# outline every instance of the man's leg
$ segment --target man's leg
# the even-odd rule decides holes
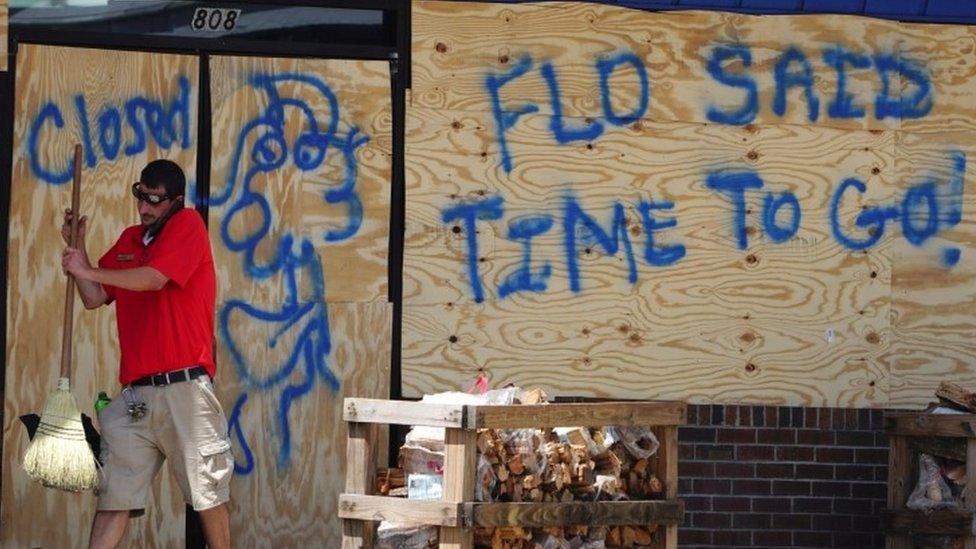
[[[124,535],[129,521],[129,511],[124,510],[122,511],[97,511],[92,526],[89,545],[90,549],[114,549]]]
[[[205,510],[199,512],[205,536],[209,549],[230,549],[229,513],[227,504],[223,503],[215,507]]]

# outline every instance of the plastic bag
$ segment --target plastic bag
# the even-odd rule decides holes
[[[535,537],[532,541],[535,549],[572,549],[568,540],[546,534]]]
[[[475,501],[482,502],[493,502],[492,494],[498,482],[497,477],[490,463],[483,455],[479,454],[478,458],[477,473],[475,487]]]
[[[610,426],[606,427],[607,437],[604,444],[608,447],[615,442],[620,442],[627,450],[631,455],[637,459],[646,459],[655,453],[659,447],[659,442],[650,428],[633,426],[626,427],[618,426]]]
[[[544,471],[547,462],[545,454],[542,450],[543,445],[542,432],[537,429],[511,429],[497,431],[508,456],[520,456],[523,467],[531,474],[537,475]],[[521,471],[512,471],[517,474],[521,474]]]
[[[438,528],[434,526],[400,524],[383,521],[378,525],[375,548],[380,549],[421,549],[437,547],[438,543]]]
[[[939,465],[931,455],[923,453],[919,455],[919,473],[917,485],[910,495],[905,507],[914,510],[955,509],[959,507],[952,494],[950,488],[942,476]]]
[[[444,457],[444,453],[431,451],[421,446],[405,445],[400,448],[398,457],[399,465],[404,471],[405,475],[416,474],[443,474]]]

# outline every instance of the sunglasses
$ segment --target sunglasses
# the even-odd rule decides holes
[[[131,187],[133,196],[139,200],[139,201],[147,203],[151,205],[157,205],[170,198],[168,195],[157,195],[144,192],[138,188],[140,182],[136,182]]]

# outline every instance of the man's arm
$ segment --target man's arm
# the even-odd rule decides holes
[[[80,296],[84,304],[87,309],[94,309],[105,304],[108,300],[108,294],[99,283],[88,280],[80,279],[76,276],[76,285]],[[90,263],[85,244],[85,239],[87,216],[83,216],[79,219],[78,230],[78,247],[81,253],[83,263],[90,266]],[[61,231],[65,244],[70,245],[70,225],[73,214],[70,209],[66,209],[64,216],[64,220]]]
[[[129,269],[112,269],[90,268],[75,275],[79,279],[84,279],[100,285],[105,284],[132,291],[156,291],[162,289],[170,279],[153,267],[143,266]]]
[[[65,249],[62,259],[62,265],[66,272],[72,273],[79,282],[79,290],[83,284],[90,289],[92,284],[106,297],[99,303],[97,299],[97,294],[92,296],[92,302],[95,308],[104,303],[107,296],[102,285],[104,284],[132,291],[155,291],[161,289],[170,279],[153,267],[144,266],[128,269],[105,269],[92,267],[83,251],[70,247]],[[87,307],[89,303],[85,301]]]
[[[81,279],[76,276],[76,283],[78,290],[80,296],[86,309],[95,309],[105,304],[108,300],[108,296],[101,284],[88,280]]]

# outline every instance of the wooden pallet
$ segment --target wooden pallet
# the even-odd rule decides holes
[[[905,504],[917,481],[919,449],[923,447],[934,449],[937,454],[966,461],[967,482],[964,493],[976,496],[976,415],[969,414],[942,415],[908,412],[886,413],[885,429],[890,445],[888,483],[888,508],[884,513],[882,527],[887,536],[887,549],[908,549],[913,547],[911,534],[930,534],[963,537],[966,549],[976,549],[976,512],[969,510],[952,511],[948,510],[925,512],[906,509]],[[976,509],[976,501],[964,501],[966,509]]]
[[[472,548],[474,526],[509,526],[542,527],[580,524],[607,525],[659,524],[663,526],[654,536],[655,547],[677,548],[677,526],[685,516],[683,502],[677,499],[678,426],[685,422],[685,404],[681,402],[609,402],[574,404],[522,405],[459,405],[349,398],[344,401],[344,418],[349,424],[346,488],[339,500],[339,517],[343,519],[343,548],[371,547],[376,521],[383,520],[440,526],[440,548]],[[477,430],[485,428],[547,428],[563,426],[607,426],[650,426],[660,442],[655,472],[664,485],[665,500],[651,501],[543,503],[474,503]],[[420,425],[445,428],[445,447],[442,501],[418,501],[370,494],[374,486],[378,424]]]

